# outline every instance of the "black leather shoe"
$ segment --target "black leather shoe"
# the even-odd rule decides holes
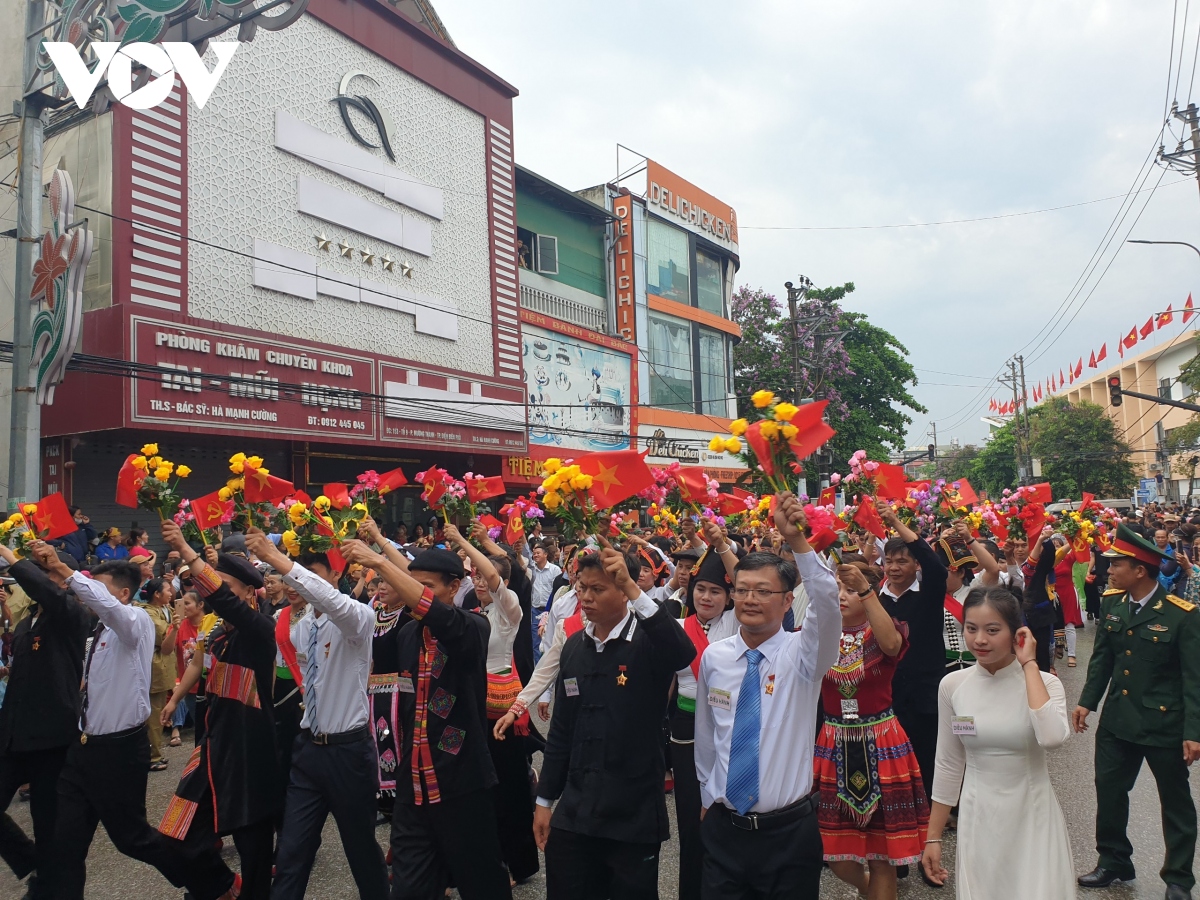
[[[1094,870],[1077,878],[1077,882],[1081,887],[1098,888],[1107,887],[1118,881],[1133,881],[1133,875],[1123,876],[1115,872],[1106,869],[1098,865]]]
[[[1168,884],[1166,889],[1165,900],[1191,900],[1191,892],[1180,885],[1172,884]]]

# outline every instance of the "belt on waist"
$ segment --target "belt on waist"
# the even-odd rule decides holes
[[[741,815],[723,804],[714,804],[712,810],[728,816],[732,824],[739,829],[750,831],[770,830],[790,824],[816,812],[818,794],[815,792],[800,800],[780,809],[762,813],[752,813]]]
[[[102,734],[89,734],[85,732],[80,734],[80,745],[86,745],[93,743],[100,744],[113,742],[141,734],[146,732],[147,727],[144,723],[121,731]]]
[[[314,733],[309,729],[302,729],[301,734],[310,739],[313,744],[324,746],[329,745],[352,743],[364,739],[370,735],[370,727],[367,723],[357,728],[346,732],[323,734]]]
[[[286,666],[276,666],[276,677],[279,678],[294,681],[294,680],[291,670]]]

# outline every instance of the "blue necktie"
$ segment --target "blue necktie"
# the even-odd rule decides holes
[[[758,650],[749,649],[745,655],[747,665],[736,705],[729,757],[726,797],[740,815],[746,815],[759,800],[759,759],[761,716],[761,684],[758,667],[764,655]]]
[[[318,619],[314,619],[311,624],[304,678],[305,695],[304,700],[309,722],[309,731],[315,734],[321,733],[317,725],[317,699],[316,680],[319,668],[318,661],[319,643],[318,639],[319,631]]]

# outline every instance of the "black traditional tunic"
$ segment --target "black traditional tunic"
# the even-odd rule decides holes
[[[373,637],[371,674],[368,681],[372,708],[372,726],[376,741],[380,783],[379,809],[390,814],[396,794],[397,771],[401,769],[397,736],[400,732],[399,701],[400,696],[398,674],[400,669],[397,644],[394,638],[400,627],[412,619],[404,605],[391,610],[377,600],[372,603],[376,617],[376,623]]]
[[[271,689],[276,649],[273,620],[236,598],[208,566],[193,581],[194,587],[223,620],[210,634],[205,648],[212,660],[206,685],[205,737],[192,754],[158,829],[165,835],[184,840],[196,814],[211,816],[214,833],[226,834],[277,815],[283,804],[283,786],[276,749]]]
[[[413,613],[413,620],[394,632],[399,672],[399,714],[403,727],[402,755],[396,782],[396,803],[421,805],[493,787],[497,780],[486,740],[491,728],[486,717],[486,663],[490,626],[486,617],[435,601],[429,591]]]
[[[597,652],[595,640],[585,630],[572,635],[564,645],[556,684],[555,707],[538,788],[538,797],[558,801],[551,826],[579,834],[631,843],[656,843],[669,839],[669,830],[664,793],[665,769],[663,727],[670,685],[676,671],[688,665],[697,653],[693,643],[665,609],[643,620],[632,612],[620,632],[605,644],[603,652]]]

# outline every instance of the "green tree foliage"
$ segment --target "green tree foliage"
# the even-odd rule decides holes
[[[979,448],[974,445],[966,445],[937,460],[933,467],[932,477],[936,479],[940,478],[950,482],[966,477],[977,488],[973,476],[975,472],[975,462],[980,454]]]
[[[1099,497],[1119,497],[1131,494],[1138,480],[1129,457],[1129,449],[1112,418],[1098,405],[1087,402],[1072,405],[1064,398],[1053,398],[1031,412],[1032,452],[1034,457],[1042,459],[1043,477],[1051,483],[1056,498],[1079,497],[1082,492],[1090,492]]]
[[[906,349],[891,333],[870,323],[865,314],[842,311],[839,302],[855,290],[853,282],[810,291],[801,314],[831,302],[839,313],[834,330],[847,332],[840,348],[828,357],[822,392],[830,401],[827,418],[838,433],[831,443],[835,468],[844,468],[850,455],[863,448],[871,458],[886,459],[891,449],[903,450],[907,426],[913,422],[905,409],[918,413],[927,412],[908,390],[918,382]],[[734,351],[735,390],[742,404],[756,389],[765,388],[789,393],[792,386],[791,350],[787,316],[782,304],[765,290],[742,287],[733,297],[733,317],[743,330],[743,339]],[[805,373],[804,382],[810,384],[811,375]]]
[[[1086,402],[1072,406],[1065,398],[1054,398],[1030,411],[1033,457],[1042,460],[1042,479],[1050,482],[1056,499],[1080,497],[1084,491],[1100,497],[1129,496],[1138,481],[1129,456],[1129,447],[1123,440],[1115,424],[1102,407]],[[1010,422],[994,433],[972,462],[970,480],[975,487],[997,495],[1003,488],[1015,488],[1017,483],[1014,424]]]

